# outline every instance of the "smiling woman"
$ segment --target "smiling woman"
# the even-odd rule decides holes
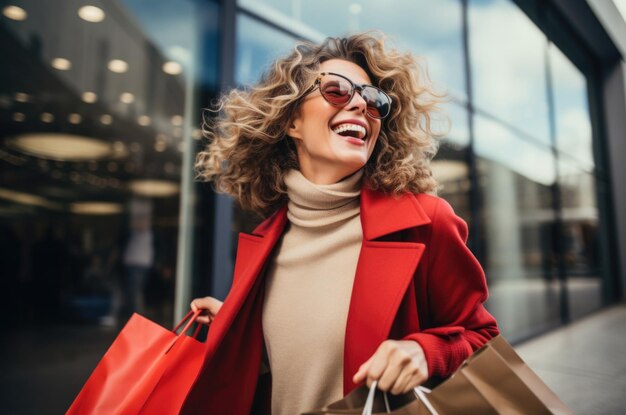
[[[304,155],[297,151],[303,138],[294,137],[295,130],[287,131],[291,126],[304,121],[300,116],[310,105],[322,108],[328,115],[338,114],[342,108],[329,102],[330,92],[323,94],[324,90],[317,87],[319,83],[326,80],[325,72],[338,73],[349,84],[373,84],[374,88],[363,89],[359,92],[352,91],[351,99],[344,105],[360,104],[361,99],[371,103],[362,107],[367,110],[358,116],[363,126],[380,127],[379,138],[364,146],[370,151],[363,163],[352,172],[362,167],[372,188],[395,194],[406,192],[430,192],[435,190],[436,183],[431,174],[430,161],[437,151],[437,138],[445,134],[431,129],[431,118],[445,98],[433,89],[425,72],[416,62],[411,54],[385,49],[384,41],[374,36],[362,35],[344,39],[330,38],[321,45],[301,42],[288,57],[276,60],[273,66],[260,83],[248,90],[234,90],[224,96],[218,108],[226,115],[205,132],[212,144],[199,154],[197,165],[200,178],[214,181],[217,189],[233,195],[243,208],[268,215],[287,201],[287,195],[283,178],[289,169],[301,168],[299,163]],[[381,91],[383,97],[389,98],[388,115],[382,119],[370,115],[376,112],[368,108],[378,98],[372,95],[372,89]],[[328,124],[321,130],[307,130],[307,134],[317,135],[330,130]],[[307,125],[314,121],[306,119]]]
[[[245,90],[233,90],[221,99],[221,115],[207,132],[210,142],[195,163],[201,178],[214,181],[217,189],[232,195],[243,208],[270,216],[249,235],[240,235],[233,286],[224,303],[212,297],[194,299],[190,307],[206,311],[198,321],[213,325],[207,339],[206,369],[200,372],[182,413],[255,413],[294,414],[317,408],[344,396],[362,382],[378,381],[378,388],[396,394],[405,393],[428,379],[449,376],[471,353],[499,332],[495,320],[482,306],[488,293],[482,268],[466,246],[467,227],[446,202],[431,194],[437,187],[429,164],[436,151],[438,135],[431,130],[431,117],[443,97],[434,92],[411,54],[386,49],[382,35],[366,33],[345,38],[329,38],[321,44],[299,43],[289,56],[277,60],[259,84]]]
[[[365,165],[372,153],[377,142],[381,126],[381,120],[370,116],[369,109],[370,105],[360,93],[343,93],[339,86],[333,86],[337,81],[326,80],[320,84],[319,92],[313,91],[302,100],[299,110],[288,130],[288,135],[293,139],[296,146],[300,169],[304,176],[316,184],[333,184],[350,175]],[[320,70],[340,73],[347,79],[354,79],[361,83],[370,83],[371,81],[367,73],[358,65],[342,59],[331,59],[320,64]],[[345,95],[343,102],[335,103],[341,95]],[[326,96],[332,96],[333,101]]]

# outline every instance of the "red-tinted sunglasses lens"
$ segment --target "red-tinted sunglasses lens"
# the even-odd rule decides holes
[[[321,79],[319,82],[320,91],[324,98],[332,105],[345,105],[350,101],[354,93],[352,84],[346,79],[339,76],[326,74]],[[387,95],[375,87],[370,86],[366,86],[359,92],[366,103],[367,107],[367,111],[370,116],[374,118],[384,118],[389,114],[391,102]]]
[[[344,105],[348,103],[352,96],[352,85],[346,80],[338,77],[327,75],[320,81],[320,89],[321,93],[328,102],[335,105]]]

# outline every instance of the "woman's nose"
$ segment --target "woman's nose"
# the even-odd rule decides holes
[[[361,94],[361,90],[355,90],[355,91],[350,101],[346,105],[346,109],[351,111],[352,110],[357,109],[355,110],[359,110],[364,114],[365,114],[367,107],[367,105]]]

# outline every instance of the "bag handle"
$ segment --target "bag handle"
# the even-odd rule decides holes
[[[421,401],[425,406],[431,415],[438,415],[438,413],[427,398],[426,394],[431,392],[431,390],[421,386],[419,386],[415,388],[414,387],[413,391],[417,399]],[[374,381],[371,386],[366,400],[362,415],[372,415],[375,394],[377,386],[378,381]],[[388,401],[386,392],[384,392],[384,396],[386,409],[387,413],[391,412]]]
[[[172,331],[180,336],[188,331],[192,324],[196,321],[197,317],[201,314],[203,310],[199,309],[195,311],[190,310],[187,314],[176,326]],[[201,328],[201,326],[199,323],[194,332],[192,337],[197,338],[197,337]],[[179,334],[177,333],[180,328],[187,320],[189,320],[183,329]]]

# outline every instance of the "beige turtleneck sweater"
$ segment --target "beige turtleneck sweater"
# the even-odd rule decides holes
[[[272,415],[292,415],[321,407],[343,396],[343,360],[345,329],[351,294],[362,238],[360,218],[360,191],[362,170],[338,183],[327,185],[317,185],[310,182],[298,170],[291,170],[285,178],[289,198],[287,215],[290,223],[277,247],[276,253],[268,268],[262,319],[264,336],[272,378]]]

